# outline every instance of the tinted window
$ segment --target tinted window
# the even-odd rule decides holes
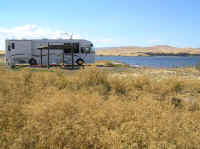
[[[79,53],[79,43],[74,43],[74,45],[72,44],[68,43],[63,44],[65,45],[69,45],[69,48],[64,50],[64,53],[71,53],[72,51],[72,47],[74,46],[74,54],[75,53]]]
[[[72,51],[72,49],[66,49],[65,48],[64,53],[71,53]],[[74,49],[74,53],[79,53],[79,49]]]
[[[15,50],[15,43],[13,43],[11,45],[13,50],[14,48]]]
[[[74,46],[74,53],[79,53],[79,43],[75,43]]]
[[[8,51],[11,51],[10,45],[8,45]]]
[[[85,50],[82,46],[81,49],[81,53],[84,53]]]
[[[86,47],[81,47],[81,53],[90,53],[90,48]]]
[[[71,49],[66,49],[65,48],[64,53],[71,53]]]

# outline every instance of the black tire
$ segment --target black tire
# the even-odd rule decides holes
[[[82,59],[77,59],[76,61],[77,65],[82,66],[84,64],[84,60]]]
[[[29,64],[32,65],[37,65],[37,61],[33,58],[32,57],[29,61]]]

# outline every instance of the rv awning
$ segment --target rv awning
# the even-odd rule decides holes
[[[74,47],[71,45],[48,45],[44,46],[40,46],[40,48],[37,48],[41,50],[42,49],[71,49]]]

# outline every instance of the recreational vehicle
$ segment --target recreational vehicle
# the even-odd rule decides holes
[[[74,56],[72,60],[72,58],[70,49],[64,50],[66,49],[53,49],[49,50],[49,57],[48,55],[49,60],[48,61],[51,66],[51,64],[55,64],[59,65],[63,62],[66,64],[71,64],[73,63],[78,65],[87,64],[91,64],[95,62],[95,51],[92,42],[88,41],[89,40],[68,39],[60,39],[56,40],[44,39],[39,40],[34,39],[36,40],[6,40],[6,61],[8,65],[17,64],[25,64],[36,65],[40,63],[41,63],[41,55],[42,57],[42,64],[47,64],[47,50],[42,50],[42,52],[40,51],[40,47],[50,45],[66,45],[73,44],[73,50]],[[64,55],[63,58],[62,60],[62,55]]]

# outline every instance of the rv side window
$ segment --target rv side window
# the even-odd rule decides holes
[[[79,43],[75,43],[74,46],[74,53],[79,53]]]
[[[66,49],[65,48],[64,53],[71,53],[71,50],[73,49]],[[75,53],[79,53],[79,49],[76,49],[75,47],[74,52]]]
[[[81,47],[81,53],[90,53],[90,48],[86,47]]]
[[[71,53],[71,49],[65,49],[64,51],[65,55],[67,53]]]
[[[13,50],[14,48],[15,50],[15,43],[13,43],[11,45]]]
[[[74,45],[74,53],[79,53],[79,45],[80,44],[76,43]],[[71,53],[72,48],[71,50],[71,48],[64,50],[64,53]],[[65,45],[69,45],[67,43],[63,44]],[[72,45],[70,44],[69,44],[70,47]]]
[[[81,47],[81,53],[84,53],[85,52],[85,48]]]
[[[8,45],[8,51],[11,51],[10,45]]]

